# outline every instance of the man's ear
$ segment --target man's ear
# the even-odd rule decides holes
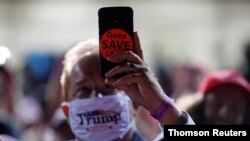
[[[67,119],[68,117],[69,119],[69,107],[68,103],[64,102],[61,104],[61,108],[63,112]]]

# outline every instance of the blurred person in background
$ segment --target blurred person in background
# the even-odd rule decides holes
[[[191,94],[191,95],[195,93],[205,75],[205,71],[204,70],[201,66],[187,63],[176,67],[173,73],[172,82],[173,80],[173,94],[170,96],[174,99],[177,99],[182,96]]]
[[[250,90],[249,83],[243,78],[241,74],[234,70],[223,70],[221,71],[217,71],[212,73],[206,77],[202,83],[201,83],[197,94],[188,96],[184,96],[177,100],[177,105],[182,109],[187,111],[191,115],[194,120],[196,124],[250,124],[250,106],[249,108],[250,102]]]
[[[53,54],[40,53],[36,53],[32,52],[26,56],[23,73],[24,73],[23,92],[23,96],[18,102],[16,108],[18,120],[21,123],[23,131],[22,135],[21,140],[30,141],[55,141],[56,136],[54,131],[50,124],[50,119],[52,115],[48,115],[50,114],[47,107],[46,108],[47,102],[46,91],[48,84],[49,78],[52,71],[52,68],[55,58]]]
[[[60,109],[62,108],[58,108],[55,112],[51,120],[50,124],[54,131],[56,136],[54,141],[68,141],[74,139],[74,135],[71,130],[67,121],[67,119],[62,110]]]
[[[54,131],[56,135],[56,140],[54,141],[67,141],[74,138],[74,136],[70,129],[69,124],[68,126],[67,120],[60,107],[62,100],[61,87],[60,83],[60,79],[62,72],[62,62],[64,55],[64,54],[57,56],[53,64],[52,70],[47,84],[45,95],[46,102],[45,104],[46,118],[49,123],[48,123],[52,128]]]
[[[248,42],[245,46],[244,51],[245,63],[242,65],[245,67],[242,68],[243,70],[242,69],[244,76],[249,83],[250,81],[250,42]]]
[[[14,77],[12,73],[6,66],[2,65],[0,65],[0,98],[1,96],[0,103],[0,108],[5,112],[10,115],[14,114],[14,101],[15,95],[14,97],[15,91],[14,91],[15,89],[14,83],[13,81]]]
[[[0,113],[0,141],[5,141],[5,140],[1,140],[1,137],[6,137],[6,140],[7,141],[7,138],[12,138],[18,140],[16,139],[20,139],[21,134],[21,130],[18,124],[14,118],[14,117],[6,115],[3,115],[3,113]]]
[[[62,71],[62,62],[64,54],[60,54],[62,55],[58,55],[53,63],[52,69],[50,74],[48,80],[45,90],[45,94],[44,98],[46,102],[45,104],[45,108],[47,113],[46,114],[47,121],[51,121],[50,120],[55,113],[58,108],[60,108],[60,107],[62,100],[61,90],[60,79]]]
[[[16,92],[14,81],[15,82],[14,74],[10,69],[7,64],[10,58],[11,58],[11,54],[8,48],[6,47],[0,47],[0,136],[7,139],[9,135],[9,138],[14,138],[19,139],[20,137],[21,131],[17,122],[16,123],[15,115],[14,106],[16,95],[15,96]]]
[[[6,47],[2,46],[0,46],[0,110],[4,112],[9,115],[13,115],[14,113],[15,91],[15,86],[14,82],[15,82],[14,78],[14,74],[10,68],[8,66],[8,62],[9,62],[11,58],[11,54],[10,50]]]
[[[53,64],[55,59],[55,56],[52,54],[42,53],[34,52],[30,52],[25,58],[25,62],[23,70],[24,80],[23,90],[24,96],[30,96],[34,98],[35,98],[35,100],[42,104],[46,97],[45,96],[47,84],[49,80],[50,75],[52,71]]]
[[[134,108],[131,100],[137,104],[141,105],[151,113],[153,117],[157,119],[162,124],[194,124],[186,112],[179,111],[175,104],[165,94],[151,71],[141,58],[142,58],[142,52],[137,34],[135,32],[135,50],[136,54],[132,52],[123,52],[112,55],[110,59],[118,59],[122,61],[126,60],[126,63],[117,66],[106,73],[106,79],[101,76],[99,70],[100,66],[99,61],[99,48],[97,40],[89,40],[78,44],[66,53],[61,81],[62,87],[62,92],[64,97],[64,101],[62,108],[67,118],[72,131],[74,134],[77,140],[83,141],[108,140],[140,141],[144,140],[133,127],[134,121]],[[125,76],[115,77],[116,74],[127,73]]]
[[[6,135],[0,135],[0,141],[18,141],[18,140],[10,136]]]
[[[155,69],[156,69],[155,73],[156,71],[156,76],[161,86],[166,94],[171,97],[173,93],[173,81],[171,69],[167,64],[167,66],[163,65],[161,65],[165,63],[161,60],[160,62],[160,59],[156,59],[159,60],[155,62],[156,66]]]

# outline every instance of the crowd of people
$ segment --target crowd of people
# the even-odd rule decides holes
[[[4,64],[0,66],[0,132],[2,140],[47,141],[65,141],[69,140],[86,141],[108,140],[117,141],[128,141],[163,140],[163,126],[170,124],[186,125],[205,124],[249,124],[250,87],[248,81],[240,73],[235,70],[220,70],[206,74],[201,68],[196,68],[184,67],[175,72],[173,79],[172,93],[168,93],[165,85],[160,80],[161,75],[155,74],[143,58],[143,52],[138,35],[135,31],[134,38],[134,51],[119,52],[109,56],[109,61],[115,60],[119,60],[123,62],[110,70],[102,77],[99,71],[100,68],[98,40],[92,39],[80,42],[65,53],[56,59],[47,56],[29,56],[24,71],[24,85],[22,97],[17,95],[17,89],[15,86],[15,76]]]

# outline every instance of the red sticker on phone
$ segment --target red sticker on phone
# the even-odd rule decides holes
[[[100,52],[102,56],[106,59],[113,54],[119,52],[129,51],[133,49],[133,43],[131,38],[129,34],[123,30],[119,29],[112,29],[110,30],[109,30],[105,33],[102,36],[100,42]],[[121,61],[117,60],[112,60],[112,62],[118,63]]]

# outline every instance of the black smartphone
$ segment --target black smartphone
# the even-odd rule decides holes
[[[100,62],[100,74],[104,77],[106,72],[110,71],[109,70],[123,62],[116,60],[111,62],[107,58],[111,55],[118,52],[122,52],[132,50],[134,49],[133,18],[133,11],[131,7],[104,7],[99,9],[98,13],[99,33],[99,40]]]

